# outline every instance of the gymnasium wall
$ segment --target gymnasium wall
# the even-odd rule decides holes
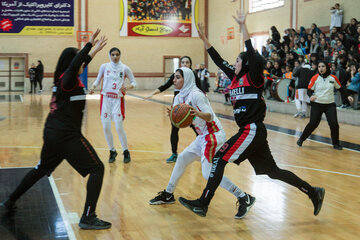
[[[89,66],[89,85],[93,82],[99,68],[101,64],[109,61],[108,52],[111,47],[117,47],[122,51],[121,61],[130,67],[135,74],[138,84],[138,89],[153,89],[164,82],[163,73],[163,56],[180,56],[187,55],[191,57],[194,63],[200,63],[204,61],[204,54],[202,42],[197,38],[152,37],[120,37],[119,33],[120,29],[120,0],[84,0],[87,4],[88,29],[93,31],[100,27],[102,30],[101,34],[107,35],[108,43],[104,50],[97,55]],[[50,90],[53,80],[53,73],[59,56],[62,50],[67,47],[78,47],[75,34],[72,36],[8,36],[4,35],[0,36],[0,53],[24,53],[28,54],[28,60],[26,68],[27,70],[32,62],[36,63],[38,59],[42,60],[45,68],[44,89]],[[75,31],[79,30],[79,8],[80,0],[75,1],[74,17],[75,23]],[[204,16],[204,1],[199,0],[199,20],[203,22]],[[26,87],[25,91],[27,92],[29,82],[27,78],[25,81]]]
[[[216,72],[217,68],[210,59],[205,58],[202,41],[198,38],[140,37],[119,37],[120,22],[119,18],[120,0],[84,0],[87,4],[88,30],[94,30],[98,27],[102,29],[102,33],[108,37],[108,44],[104,50],[98,54],[89,66],[89,85],[93,82],[101,63],[108,62],[108,50],[114,46],[120,48],[122,52],[121,60],[131,68],[135,74],[138,84],[137,89],[153,89],[164,82],[163,73],[163,57],[189,55],[193,60],[194,64],[208,61],[208,67],[211,72]],[[338,0],[334,1],[324,0],[285,0],[285,5],[281,7],[256,13],[249,14],[247,21],[248,30],[251,35],[268,34],[271,26],[276,26],[282,35],[285,28],[290,27],[292,23],[290,10],[294,4],[297,10],[297,19],[294,23],[298,28],[303,25],[308,29],[313,21],[320,27],[329,27],[330,19],[329,9],[335,2],[339,2],[344,10],[344,23],[348,23],[351,17],[357,17],[357,11],[360,7],[360,0]],[[199,22],[205,22],[205,14],[208,18],[208,32],[209,40],[225,59],[233,64],[238,54],[243,48],[243,42],[240,36],[239,28],[231,16],[240,8],[241,0],[199,0]],[[28,53],[27,69],[31,63],[41,59],[45,67],[45,77],[44,81],[45,89],[50,89],[52,82],[52,78],[58,56],[64,48],[71,46],[78,47],[75,34],[71,36],[0,36],[0,53]],[[75,29],[79,30],[79,7],[80,1],[75,1]],[[227,33],[230,28],[234,28],[234,39],[227,39]],[[243,0],[247,12],[249,0]],[[214,86],[214,81],[212,77],[210,86]],[[209,9],[205,10],[206,1]],[[29,80],[25,80],[26,86]]]

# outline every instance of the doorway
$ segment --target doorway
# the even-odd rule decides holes
[[[22,57],[0,57],[0,91],[24,91],[25,69],[25,59]]]
[[[164,82],[166,82],[171,75],[180,67],[180,56],[164,56],[164,70],[163,68],[164,76]]]

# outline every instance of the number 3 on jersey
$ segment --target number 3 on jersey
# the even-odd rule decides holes
[[[113,83],[112,85],[112,89],[115,90],[116,88],[116,83]]]

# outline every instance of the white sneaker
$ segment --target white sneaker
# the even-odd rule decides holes
[[[292,116],[295,118],[299,117],[302,113],[300,112],[298,112]]]

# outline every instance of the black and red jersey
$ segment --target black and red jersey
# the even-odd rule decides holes
[[[261,56],[257,56],[251,44],[251,40],[247,40],[245,43],[247,49],[246,53],[248,61],[248,66],[244,67],[238,75],[235,74],[235,68],[222,58],[214,48],[212,47],[207,50],[214,63],[232,80],[232,82],[229,88],[230,99],[234,109],[234,114],[237,125],[240,127],[244,126],[250,123],[258,122],[262,122],[265,116],[266,106],[262,95],[264,83],[263,68],[264,63]]]
[[[66,71],[62,74],[57,82],[53,87],[53,91],[50,106],[50,111],[45,124],[45,128],[48,128],[66,131],[73,131],[80,132],[81,128],[86,99],[85,87],[79,78],[78,73],[82,63],[88,64],[91,60],[91,58],[88,54],[92,46],[89,42],[75,57]]]

